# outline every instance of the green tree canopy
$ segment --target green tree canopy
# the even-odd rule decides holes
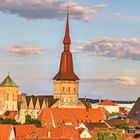
[[[31,115],[26,115],[25,122],[24,124],[35,124],[37,128],[38,127],[42,127],[40,120],[36,119],[31,117]]]
[[[18,124],[22,124],[14,119],[6,118],[5,119],[2,119],[0,120],[0,124],[11,124],[15,125]]]
[[[114,130],[108,130],[104,131],[99,131],[95,137],[95,140],[126,140],[125,136],[122,135],[120,130],[112,131]]]
[[[131,128],[127,123],[122,123],[124,124],[119,124],[114,127],[120,129],[129,130]]]

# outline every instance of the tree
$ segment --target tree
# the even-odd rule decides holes
[[[121,115],[121,114],[117,112],[114,112],[107,114],[106,117],[107,121],[110,117]]]
[[[6,118],[5,119],[2,119],[0,120],[0,124],[11,124],[15,125],[18,124],[22,124],[14,119]]]
[[[126,138],[122,135],[120,130],[112,131],[114,130],[106,130],[102,131],[99,131],[95,137],[95,140],[126,140]]]
[[[131,128],[127,123],[125,123],[121,124],[115,125],[115,128],[121,129],[128,130]]]
[[[27,113],[25,120],[25,123],[23,124],[35,124],[37,128],[38,127],[42,127],[40,120],[36,119],[37,118],[32,118],[30,114],[29,116]]]

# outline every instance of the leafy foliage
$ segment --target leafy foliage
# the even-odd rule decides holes
[[[21,107],[21,102],[18,102],[18,111],[20,111]]]
[[[105,130],[107,131],[99,131],[95,137],[95,140],[126,140],[126,138],[120,133],[122,132],[118,130],[114,131],[110,130]]]
[[[117,112],[113,112],[106,115],[106,117],[107,121],[110,117],[114,116],[119,115],[121,114]]]
[[[0,124],[11,124],[15,125],[18,124],[22,124],[14,119],[6,118],[5,119],[2,119],[0,120]]]
[[[121,129],[128,130],[131,128],[127,123],[123,123],[123,124],[116,125],[115,128]]]
[[[38,127],[42,127],[40,120],[36,119],[31,117],[31,115],[26,115],[25,124],[35,124],[37,128]]]

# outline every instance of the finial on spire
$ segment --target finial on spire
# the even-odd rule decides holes
[[[8,70],[8,75],[9,77],[10,73]]]

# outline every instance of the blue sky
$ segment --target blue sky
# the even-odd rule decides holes
[[[72,43],[71,46],[71,50],[73,54],[75,72],[80,78],[80,88],[79,93],[81,97],[99,98],[100,96],[104,98],[126,100],[133,100],[139,98],[140,84],[140,31],[139,27],[140,23],[140,11],[139,7],[140,3],[138,0],[129,0],[125,1],[119,0],[77,0],[73,1],[53,0],[26,0],[22,1],[14,0],[0,0],[0,66],[1,70],[0,75],[1,82],[6,76],[9,70],[11,76],[17,83],[20,87],[20,91],[30,94],[41,94],[45,95],[48,94],[53,95],[53,83],[52,78],[58,71],[61,53],[63,49],[63,40],[65,28],[66,6],[69,5],[70,9],[70,31]]]

